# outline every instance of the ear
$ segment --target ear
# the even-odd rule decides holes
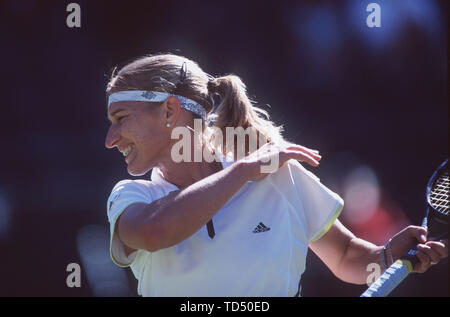
[[[165,118],[166,122],[163,123],[166,124],[170,124],[170,126],[172,126],[177,122],[179,114],[180,114],[181,106],[179,99],[173,96],[172,96],[168,98],[167,98],[163,105],[165,113]]]

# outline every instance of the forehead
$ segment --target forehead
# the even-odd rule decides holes
[[[108,107],[107,112],[107,117],[109,121],[113,121],[114,117],[118,114],[119,114],[123,111],[128,113],[133,112],[139,111],[142,107],[144,103],[145,102],[125,101],[122,101],[113,103]]]
[[[107,109],[109,114],[111,114],[115,112],[120,109],[128,109],[132,108],[131,102],[129,101],[119,101],[121,102],[117,102],[110,104],[108,108]]]
[[[121,101],[113,103],[108,107],[108,114],[111,115],[119,111],[124,110],[133,111],[141,109],[145,104],[144,102],[134,101]]]

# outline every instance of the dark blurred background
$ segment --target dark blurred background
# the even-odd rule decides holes
[[[288,140],[320,150],[323,157],[321,166],[312,170],[328,186],[344,198],[346,206],[340,219],[358,235],[376,244],[384,244],[390,236],[408,224],[419,224],[424,211],[424,189],[431,172],[448,155],[447,34],[448,4],[444,1],[425,0],[267,1],[74,1],[81,6],[81,28],[66,27],[66,7],[71,1],[2,0],[0,4],[1,72],[1,123],[2,147],[0,178],[0,296],[136,296],[136,282],[130,271],[115,267],[110,260],[108,247],[109,231],[106,213],[106,200],[115,182],[129,177],[121,154],[104,148],[104,138],[108,128],[104,90],[113,67],[148,53],[167,52],[183,55],[198,62],[205,72],[215,75],[238,74],[247,85],[250,96],[269,112],[276,124],[283,124]],[[365,287],[341,282],[310,252],[302,282],[304,296],[359,296]],[[447,259],[424,274],[413,274],[391,296],[449,296]],[[82,273],[82,288],[67,288],[66,282],[68,263],[80,263]],[[379,3],[381,10],[381,28],[370,28],[366,25],[367,5],[372,2]]]

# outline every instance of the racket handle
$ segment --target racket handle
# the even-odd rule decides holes
[[[416,264],[420,262],[416,254],[417,254],[417,245],[416,245],[408,251],[408,253],[401,257],[401,260],[405,260],[410,262],[412,269],[414,268]]]
[[[397,260],[363,293],[360,297],[384,297],[388,295],[394,289],[408,276],[412,269],[411,263],[407,260]]]
[[[426,230],[428,231],[428,217],[424,217],[424,218],[421,225]]]
[[[410,262],[412,266],[413,269],[415,265],[420,262],[416,254],[417,254],[417,245],[415,245],[409,250],[407,254],[401,257],[401,260],[406,260]],[[437,241],[445,237],[448,237],[448,232],[447,232],[440,235],[429,240],[427,241]]]
[[[414,267],[419,261],[418,257],[416,256],[417,252],[417,245],[416,245],[410,249],[407,254],[406,254],[396,261],[360,296],[363,297],[385,297],[405,279],[413,269]],[[447,232],[432,239],[433,240],[439,240],[447,236],[448,238],[448,232]]]

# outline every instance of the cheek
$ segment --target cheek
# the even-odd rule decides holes
[[[168,145],[170,138],[170,134],[165,130],[160,129],[154,125],[148,125],[140,127],[137,137],[136,143],[137,141],[142,150],[147,151],[153,152],[155,151],[159,151],[163,148]]]
[[[154,113],[144,112],[140,112],[130,116],[128,120],[123,128],[127,131],[130,141],[133,142],[139,151],[143,156],[142,158],[156,155],[160,152],[163,151],[170,141],[170,129],[162,125],[162,120],[160,120],[158,115]]]

